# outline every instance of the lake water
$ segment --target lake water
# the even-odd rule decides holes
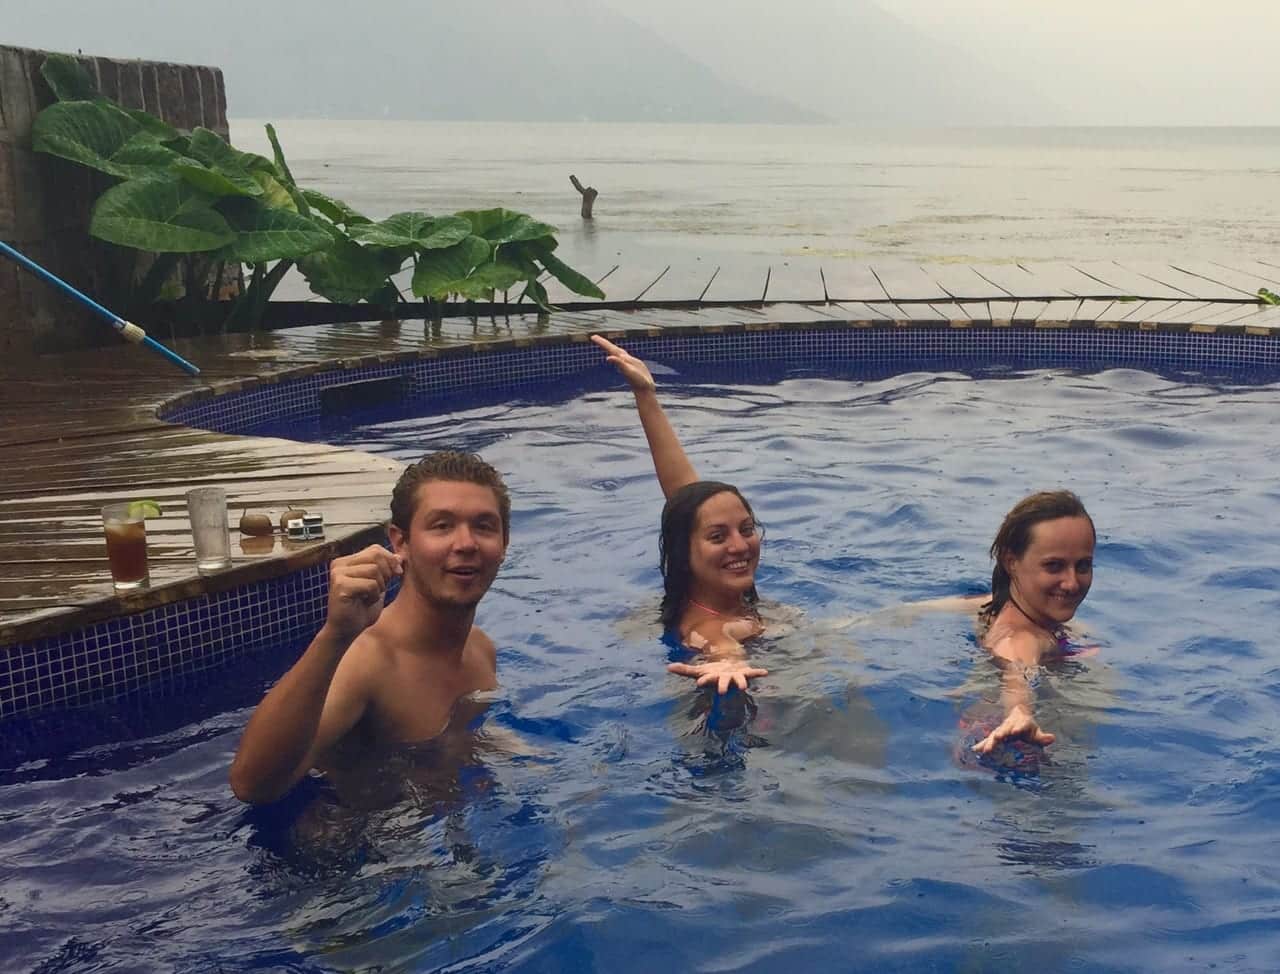
[[[344,200],[376,219],[408,208],[437,213],[502,204],[558,225],[563,257],[588,269],[639,261],[656,268],[696,260],[807,255],[868,261],[993,262],[1068,260],[1222,260],[1276,257],[1280,236],[1280,129],[1024,129],[867,131],[849,127],[285,121],[276,126],[298,180]],[[241,148],[270,152],[260,121],[233,121],[232,136]],[[600,191],[594,223],[584,226],[570,172]]]

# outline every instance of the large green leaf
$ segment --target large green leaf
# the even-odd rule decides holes
[[[458,293],[461,284],[477,266],[489,260],[492,248],[486,239],[473,235],[450,247],[426,252],[419,257],[412,280],[412,289],[416,296],[426,298],[443,298],[452,293]]]
[[[160,174],[180,158],[175,152],[159,144],[128,115],[105,102],[68,101],[49,106],[37,116],[32,128],[32,143],[35,150],[67,159],[123,179],[131,179]]]
[[[277,209],[298,213],[298,207],[293,194],[275,178],[274,169],[270,172],[256,170],[252,172],[252,177],[262,189],[261,201],[264,205]]]
[[[461,242],[471,235],[471,223],[459,217],[434,218],[421,212],[401,212],[377,223],[364,224],[350,229],[350,235],[354,238],[383,247],[414,247],[421,250],[443,249]]]
[[[368,299],[384,286],[387,275],[377,255],[367,250],[339,233],[326,248],[298,259],[297,265],[316,293],[329,300],[340,303],[353,303]]]
[[[327,247],[333,242],[329,232],[314,221],[290,211],[268,208],[254,201],[242,200],[226,206],[226,219],[237,235],[233,242],[218,252],[217,259],[250,263],[265,263],[273,260],[299,258]]]
[[[542,311],[550,312],[552,309],[545,287],[536,280],[529,280],[521,297],[528,297],[535,302]]]
[[[249,197],[262,195],[262,189],[256,181],[248,179],[254,191],[250,191],[245,182],[208,167],[193,159],[185,158],[173,163],[173,170],[186,181],[196,188],[214,197],[237,196]]]
[[[99,104],[110,106],[124,113],[139,125],[141,133],[179,152],[185,151],[186,137],[181,135],[177,130],[160,119],[144,111],[122,107],[104,98],[97,100]]]
[[[297,185],[289,168],[273,125],[269,123],[264,127],[273,150],[274,160],[278,178],[289,188],[294,189]]]
[[[304,198],[311,207],[334,223],[350,228],[358,225],[372,222],[368,218],[357,212],[344,202],[314,190],[305,189],[301,191]]]
[[[260,155],[239,150],[230,145],[218,134],[203,127],[197,127],[190,135],[189,151],[191,155],[210,167],[226,172],[242,173],[259,172],[275,173],[275,167],[271,161]]]
[[[223,217],[211,207],[208,197],[178,179],[170,177],[132,180],[115,186],[102,195],[94,206],[90,226],[91,235],[115,244],[151,252],[191,253],[214,250],[231,243],[236,236]]]
[[[603,300],[605,296],[604,292],[589,279],[560,260],[549,252],[545,252],[540,255],[540,259],[544,267],[558,280],[572,291],[580,295]]]
[[[500,208],[481,211],[460,211],[457,216],[468,220],[471,225],[473,234],[484,238],[494,244],[535,239],[555,233],[555,227],[536,221],[528,215]]]
[[[74,57],[65,54],[53,53],[46,57],[40,68],[41,74],[58,101],[91,101],[100,97],[96,83],[80,62]]]
[[[221,175],[236,189],[236,195],[262,196],[263,188],[255,177],[256,173],[251,171],[247,163],[253,157],[246,153],[241,153],[225,142],[220,136],[208,129],[198,127],[190,135],[189,154],[208,169]]]
[[[505,291],[520,282],[529,280],[528,275],[520,268],[504,261],[498,261],[480,265],[469,275],[457,284],[453,291],[465,298],[476,300],[488,299],[495,291]]]

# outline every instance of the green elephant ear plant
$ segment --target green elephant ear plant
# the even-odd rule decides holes
[[[273,292],[287,272],[296,266],[315,294],[338,303],[369,302],[390,308],[401,296],[392,279],[411,262],[413,295],[433,303],[452,299],[492,301],[495,294],[523,285],[520,297],[547,312],[552,309],[541,279],[549,274],[575,293],[598,299],[605,295],[593,282],[555,257],[555,229],[524,214],[500,208],[436,216],[409,210],[375,223],[341,201],[296,184],[272,125],[266,126],[274,158],[238,150],[204,127],[185,135],[149,113],[125,108],[100,94],[79,61],[66,55],[49,55],[41,72],[58,100],[38,114],[31,131],[34,149],[103,173],[110,184],[94,203],[89,229],[91,236],[136,253],[128,303],[132,307],[174,297],[176,289],[208,298],[208,281],[223,282],[229,269],[247,268],[246,284],[223,327],[257,327]],[[186,269],[185,284],[174,285],[180,266]]]

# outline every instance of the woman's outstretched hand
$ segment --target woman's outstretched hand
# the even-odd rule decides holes
[[[715,684],[719,694],[728,693],[731,685],[743,691],[747,690],[748,680],[769,675],[767,670],[753,666],[745,660],[735,659],[723,659],[700,663],[689,664],[683,663],[672,663],[668,665],[668,671],[674,674],[696,679],[696,686],[701,687]]]
[[[1016,706],[1006,717],[1003,722],[982,740],[973,746],[974,751],[981,754],[989,754],[999,744],[1007,740],[1020,739],[1039,745],[1050,745],[1057,739],[1054,734],[1044,731],[1039,727],[1032,714],[1021,706]]]
[[[652,391],[656,389],[656,384],[650,371],[643,361],[637,358],[619,346],[598,335],[592,335],[591,340],[606,353],[608,362],[615,366],[635,392]]]

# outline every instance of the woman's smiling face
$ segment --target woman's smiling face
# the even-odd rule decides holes
[[[723,490],[704,501],[697,511],[694,530],[690,542],[690,571],[694,591],[724,593],[731,592],[740,597],[746,595],[754,585],[754,575],[759,559],[761,541],[755,520],[737,494]]]
[[[1093,525],[1087,517],[1063,517],[1040,522],[1031,529],[1030,542],[1021,556],[1006,554],[1004,566],[1011,579],[1010,590],[1015,603],[1036,621],[1061,624],[1070,620],[1090,589],[1092,581],[1094,552],[1096,540]]]

